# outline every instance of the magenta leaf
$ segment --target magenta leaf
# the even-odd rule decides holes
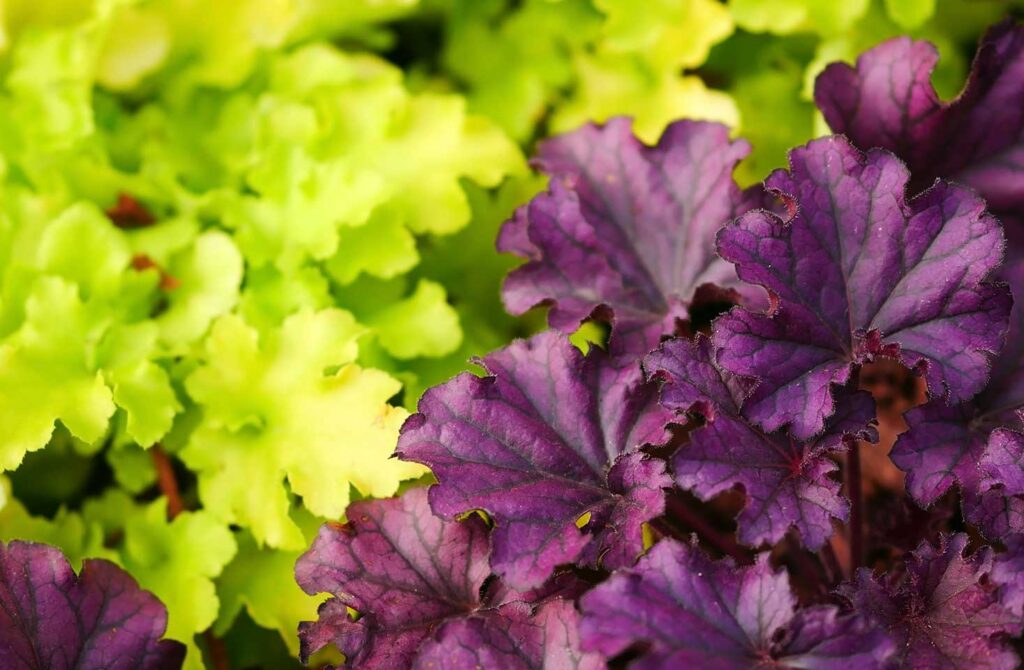
[[[1011,303],[1007,287],[985,281],[1002,260],[1003,236],[999,222],[984,211],[984,202],[967,189],[942,182],[909,202],[903,196],[908,177],[906,167],[890,153],[876,150],[863,154],[840,136],[816,140],[790,152],[790,171],[776,170],[764,184],[791,205],[789,221],[763,210],[749,212],[724,228],[718,238],[719,254],[736,264],[740,279],[765,287],[776,300],[768,315],[737,308],[715,321],[714,340],[721,364],[733,373],[760,380],[743,407],[746,416],[771,432],[789,423],[794,437],[804,440],[820,432],[835,409],[832,386],[847,384],[856,365],[881,356],[893,357],[924,374],[930,393],[952,403],[963,402],[985,387],[991,361],[1002,345]]]
[[[855,583],[846,585],[842,591],[861,615],[886,629],[897,642],[899,657],[897,667],[1010,670],[1018,667],[1018,658],[1004,638],[1021,632],[1021,620],[999,602],[999,588],[987,578],[993,567],[992,553],[986,548],[966,557],[964,553],[968,540],[967,535],[942,536],[937,548],[925,542],[906,559],[906,571],[879,578],[866,569],[859,570]]]
[[[0,543],[0,667],[7,670],[170,670],[182,667],[186,648],[178,642],[160,639],[166,628],[167,613],[162,603],[150,593],[141,589],[132,577],[119,567],[105,560],[91,559],[84,562],[77,578],[66,558],[55,548],[42,544],[14,541],[7,545]]]
[[[428,661],[440,653],[454,652],[460,641],[475,640],[480,658],[512,659],[521,664],[507,667],[539,668],[547,656],[577,659],[578,665],[559,666],[567,668],[597,668],[594,657],[580,654],[577,641],[575,609],[550,589],[521,595],[502,587],[489,587],[487,526],[477,514],[460,521],[445,521],[431,514],[426,488],[409,489],[401,498],[355,502],[347,509],[348,524],[324,524],[311,549],[296,563],[296,579],[309,594],[330,593],[334,596],[321,606],[319,620],[300,624],[301,655],[303,660],[331,643],[345,654],[347,667],[386,670],[408,667],[431,667]],[[519,647],[509,652],[508,640],[518,640]],[[358,611],[359,619],[350,618],[347,607]]]
[[[907,473],[907,489],[917,503],[928,507],[956,483],[960,487],[965,518],[991,538],[999,538],[1008,533],[1024,531],[1024,499],[1015,496],[1024,493],[1021,461],[1013,462],[1020,453],[1017,430],[1024,428],[1018,412],[1024,407],[1024,307],[1015,301],[1011,314],[1006,346],[993,365],[991,378],[987,387],[976,397],[953,408],[935,400],[905,414],[908,430],[899,437],[891,452],[892,461]],[[1024,262],[1016,262],[1000,270],[1000,276],[1010,284],[1015,295],[1024,295]]]
[[[817,78],[814,97],[833,131],[847,135],[860,148],[880,147],[894,152],[910,166],[916,192],[929,186],[937,178],[954,180],[979,190],[993,210],[1021,210],[1024,205],[1024,29],[1009,20],[992,28],[981,42],[966,87],[958,98],[947,104],[941,101],[929,80],[940,55],[932,44],[903,37],[890,40],[859,56],[855,69],[841,62],[830,65]]]
[[[638,447],[665,442],[672,414],[658,405],[655,386],[644,382],[638,363],[622,367],[596,347],[585,358],[561,333],[549,331],[490,354],[479,362],[491,375],[483,378],[465,373],[424,393],[418,411],[404,424],[396,453],[401,458],[429,465],[439,482],[430,491],[431,508],[444,518],[455,518],[469,510],[483,510],[495,521],[491,566],[512,588],[529,589],[544,583],[558,565],[571,563],[612,569],[631,564],[643,548],[642,524],[664,511],[664,489],[672,486],[663,461],[646,456]]]
[[[663,379],[662,405],[678,413],[696,412],[703,415],[705,425],[689,432],[689,440],[673,456],[672,467],[678,484],[706,500],[738,485],[742,487],[747,502],[738,519],[738,540],[750,545],[778,542],[792,527],[797,530],[808,547],[817,551],[833,533],[832,519],[846,520],[850,505],[839,493],[840,485],[832,475],[838,467],[829,456],[846,448],[847,439],[875,439],[875,432],[868,426],[874,417],[874,403],[866,392],[836,391],[837,409],[822,435],[807,441],[797,440],[782,432],[768,434],[742,417],[740,408],[745,391],[741,380],[717,366],[709,340],[699,337],[695,342],[679,339],[668,341],[647,357],[644,366],[649,375]]]
[[[538,195],[503,226],[498,242],[498,250],[523,256],[528,262],[508,275],[502,294],[508,311],[519,315],[537,304],[550,304],[549,323],[569,333],[601,306],[610,309],[614,318],[613,351],[644,355],[657,344],[660,335],[673,333],[676,319],[686,319],[697,290],[704,285],[736,286],[734,270],[714,253],[714,237],[720,226],[750,206],[731,176],[736,165],[750,150],[745,141],[729,141],[729,128],[715,123],[682,121],[669,125],[655,147],[645,145],[632,134],[630,119],[618,117],[601,126],[591,124],[541,143],[534,165],[551,177],[549,190]]]
[[[597,651],[610,659],[630,650],[642,654],[635,668],[695,668],[722,670],[765,668],[882,668],[895,649],[885,634],[851,617],[840,616],[834,607],[816,607],[797,611],[786,573],[772,570],[765,552],[753,566],[737,567],[731,560],[711,561],[698,548],[664,539],[639,560],[636,566],[619,572],[581,598],[583,620],[580,629],[583,648]]]

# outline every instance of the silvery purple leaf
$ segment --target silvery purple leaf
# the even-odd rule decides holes
[[[346,656],[346,667],[386,670],[394,668],[461,668],[473,658],[495,663],[490,667],[533,668],[549,670],[597,670],[603,666],[597,656],[580,653],[577,630],[578,616],[570,601],[561,597],[564,583],[524,595],[495,584],[488,566],[488,529],[480,516],[472,515],[461,521],[446,521],[432,515],[425,488],[410,489],[401,498],[355,502],[347,510],[348,524],[324,524],[311,549],[296,564],[296,580],[309,594],[328,593],[334,595],[321,606],[318,621],[300,624],[301,655],[303,660],[331,643]],[[476,645],[468,656],[459,648],[462,643]],[[357,610],[359,619],[352,619],[347,608]],[[436,664],[442,656],[447,664]]]
[[[985,211],[983,201],[967,189],[942,182],[909,202],[904,198],[908,169],[893,154],[878,150],[862,153],[841,137],[827,137],[790,151],[790,171],[776,170],[764,184],[791,205],[788,221],[763,210],[749,212],[724,228],[718,238],[719,254],[734,263],[741,279],[765,287],[774,298],[772,311],[765,314],[737,308],[715,321],[714,341],[722,366],[734,373],[760,381],[742,409],[747,417],[772,432],[788,424],[798,440],[818,434],[835,408],[833,387],[847,384],[857,364],[882,356],[893,357],[925,376],[930,394],[953,404],[964,402],[986,386],[991,362],[1003,344],[1011,302],[1007,287],[986,281],[1002,261],[1003,235],[999,222]]]
[[[656,345],[660,335],[673,333],[676,319],[686,319],[698,289],[703,286],[736,287],[735,271],[714,253],[714,235],[723,224],[754,204],[754,196],[744,196],[731,176],[736,165],[751,149],[745,141],[730,141],[728,127],[715,123],[680,121],[669,125],[656,146],[646,146],[633,135],[629,118],[614,118],[602,126],[591,124],[541,143],[534,165],[552,178],[548,191],[538,195],[503,226],[498,242],[498,250],[523,256],[528,261],[509,275],[502,291],[507,310],[518,315],[539,304],[550,304],[549,322],[553,327],[571,332],[600,306],[611,310],[613,317],[612,351],[641,356]],[[751,300],[764,300],[759,291],[747,289]]]
[[[842,592],[862,616],[882,627],[896,640],[898,653],[897,667],[1010,670],[1018,667],[1019,659],[1005,639],[1020,633],[1022,620],[1001,604],[999,588],[987,579],[994,566],[991,551],[986,548],[964,557],[968,539],[966,535],[942,536],[938,548],[924,543],[906,559],[906,570],[878,577],[863,567],[858,573],[855,582],[844,586]]]
[[[915,192],[928,187],[936,178],[956,181],[974,188],[985,197],[993,211],[1024,211],[1024,29],[1009,20],[990,29],[980,44],[964,91],[951,103],[943,103],[929,81],[940,54],[932,44],[903,37],[889,40],[859,56],[855,68],[842,63],[831,64],[817,77],[815,99],[832,129],[847,136],[861,149],[879,147],[892,151],[910,166]]]
[[[455,518],[470,510],[483,510],[495,521],[491,567],[511,588],[527,589],[542,585],[558,565],[575,563],[612,569],[632,563],[643,548],[642,524],[664,511],[664,489],[672,486],[663,461],[646,456],[640,446],[665,442],[672,414],[658,405],[655,385],[644,382],[638,363],[623,365],[595,347],[585,357],[562,334],[550,331],[492,353],[480,362],[490,376],[479,377],[466,373],[427,391],[419,402],[419,411],[404,424],[396,453],[403,459],[423,463],[432,469],[438,481],[429,494],[433,510],[444,518]]]
[[[770,667],[774,668],[867,669],[882,668],[895,649],[886,635],[857,619],[840,615],[834,607],[820,607],[798,610],[785,573],[772,570],[765,553],[752,566],[739,567],[730,560],[710,561],[699,548],[664,539],[640,559],[635,567],[618,572],[581,598],[582,619],[581,630],[582,648],[599,652],[610,659],[632,649],[640,650],[640,658],[629,667],[646,669],[697,668],[713,670],[740,670]]]
[[[874,420],[874,404],[869,394],[841,389],[836,392],[837,408],[822,436],[800,441],[783,432],[767,433],[744,418],[740,409],[745,391],[743,381],[716,365],[710,342],[701,336],[694,342],[677,338],[663,344],[645,359],[644,368],[653,377],[663,379],[662,404],[677,413],[695,412],[702,415],[706,424],[689,432],[689,440],[676,452],[671,464],[678,484],[706,500],[738,485],[745,492],[746,504],[738,518],[738,538],[746,544],[776,543],[792,528],[796,529],[808,547],[817,551],[833,533],[832,519],[846,521],[850,505],[839,493],[840,486],[833,475],[837,468],[830,455],[845,449],[847,440],[877,438],[869,424]]]

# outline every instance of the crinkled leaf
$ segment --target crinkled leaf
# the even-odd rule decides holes
[[[835,408],[831,386],[847,383],[856,365],[883,354],[923,373],[931,394],[954,404],[966,400],[985,387],[991,362],[1003,343],[1011,302],[1007,287],[984,281],[1002,260],[1003,233],[998,221],[984,210],[984,201],[965,188],[941,182],[910,202],[903,197],[909,172],[894,155],[877,149],[863,154],[839,136],[817,140],[790,152],[790,171],[774,171],[765,184],[789,206],[787,221],[765,210],[749,212],[724,228],[718,239],[719,254],[736,264],[740,279],[763,286],[774,296],[773,309],[765,314],[736,309],[717,320],[713,338],[723,367],[760,382],[744,405],[744,415],[771,431],[789,423],[796,438],[806,438],[820,432]]]
[[[528,258],[528,263],[509,274],[502,291],[506,307],[517,315],[540,303],[551,303],[550,325],[570,333],[600,306],[611,308],[614,318],[613,344],[620,350],[641,356],[656,345],[661,334],[673,332],[675,318],[686,318],[697,288],[708,283],[728,286],[737,283],[732,269],[714,254],[713,238],[719,227],[744,209],[743,196],[732,178],[733,169],[750,148],[744,141],[731,142],[724,126],[686,121],[671,124],[655,147],[644,145],[632,134],[630,120],[619,117],[602,126],[591,125],[542,143],[535,163],[552,178],[549,190],[537,196],[503,226],[497,248]]]
[[[206,342],[206,362],[185,380],[189,395],[204,408],[202,421],[180,454],[184,462],[199,473],[199,491],[206,508],[223,519],[247,526],[258,542],[284,549],[301,549],[306,543],[289,515],[290,502],[284,479],[312,513],[328,518],[340,516],[348,502],[350,482],[363,494],[379,496],[393,493],[401,480],[418,476],[419,467],[389,459],[404,412],[386,403],[400,389],[397,382],[377,370],[364,370],[351,363],[357,352],[355,340],[364,331],[348,313],[333,308],[317,312],[303,311],[287,318],[280,328],[261,335],[236,316],[223,317],[215,323]]]
[[[550,589],[531,594],[508,593],[505,588],[483,588],[490,574],[487,560],[489,549],[487,526],[477,514],[460,521],[446,521],[432,514],[425,489],[413,488],[399,498],[352,503],[347,513],[348,524],[325,524],[309,552],[298,561],[295,572],[299,583],[308,593],[326,592],[335,595],[321,607],[319,620],[300,625],[303,659],[331,642],[345,654],[349,665],[368,668],[429,667],[439,659],[450,659],[443,667],[460,667],[471,658],[486,662],[483,667],[542,668],[545,661],[576,659],[573,664],[553,667],[598,668],[595,658],[578,653],[575,609],[562,599],[539,601],[535,615],[529,601],[550,596]],[[354,621],[348,614],[349,607],[361,615]]]
[[[1024,69],[1024,30],[1010,20],[990,29],[981,42],[965,90],[951,103],[943,103],[929,80],[939,56],[937,49],[928,42],[902,37],[885,42],[859,57],[855,68],[839,63],[831,65],[820,75],[815,88],[815,99],[833,130],[846,135],[861,148],[880,147],[893,151],[910,165],[915,190],[928,187],[935,178],[955,180],[979,190],[994,210],[1019,210],[1024,204],[1024,112],[1024,86],[1021,74]]]
[[[299,641],[296,631],[300,622],[315,617],[318,604],[323,600],[304,593],[294,579],[295,563],[302,553],[295,551],[287,551],[258,546],[249,532],[241,531],[235,534],[238,551],[232,562],[226,566],[216,583],[218,597],[221,601],[217,619],[213,629],[216,635],[223,636],[230,631],[243,607],[255,623],[264,628],[276,630],[292,655],[299,653]],[[308,523],[302,526],[305,534]]]
[[[39,279],[28,298],[25,325],[0,345],[0,423],[7,427],[0,445],[0,469],[15,469],[27,452],[43,448],[52,433],[55,421],[59,419],[77,437],[88,442],[98,439],[104,432],[115,409],[113,394],[104,382],[102,373],[88,363],[89,344],[96,339],[99,328],[78,296],[75,286],[55,277]]]
[[[116,559],[142,586],[156,594],[168,608],[167,637],[184,642],[188,650],[185,667],[189,670],[203,668],[200,652],[194,641],[194,636],[210,627],[215,621],[219,606],[214,580],[232,559],[236,551],[235,541],[226,525],[204,510],[182,513],[170,521],[167,516],[167,500],[162,498],[144,506],[135,505],[125,493],[114,489],[104,497],[86,504],[83,514],[87,522],[103,524],[107,537],[122,537],[124,542],[117,549]]]
[[[602,670],[606,666],[598,654],[581,652],[579,648],[579,615],[570,600],[554,599],[540,604],[535,610],[524,602],[513,602],[501,606],[488,615],[470,617],[446,623],[433,638],[424,643],[413,668],[419,670],[442,668],[449,670],[477,670],[481,668],[499,668],[511,670]]]
[[[678,414],[693,411],[703,414],[707,424],[688,432],[689,439],[673,456],[672,467],[677,483],[706,500],[739,485],[746,495],[746,504],[738,519],[738,537],[742,542],[755,545],[764,542],[774,544],[794,527],[810,549],[819,549],[833,533],[832,519],[846,520],[850,505],[839,493],[840,483],[833,478],[837,468],[830,455],[847,447],[846,440],[861,437],[871,439],[875,433],[867,427],[874,417],[874,404],[867,393],[842,390],[836,392],[837,410],[822,435],[804,443],[784,433],[768,434],[743,418],[740,409],[745,390],[743,382],[718,367],[709,341],[701,336],[696,342],[680,339],[668,341],[647,357],[644,366],[649,375],[663,379],[661,403]]]
[[[723,670],[766,667],[781,668],[882,668],[895,649],[883,633],[849,617],[840,617],[834,607],[818,607],[797,611],[786,573],[773,571],[764,553],[753,566],[737,567],[731,560],[711,561],[698,548],[665,539],[642,557],[634,568],[622,570],[581,598],[583,617],[580,633],[584,650],[597,650],[609,659],[631,648],[640,648],[642,657],[635,667],[664,668],[696,667]]]
[[[1016,299],[1012,308],[1006,346],[994,363],[990,383],[977,397],[954,408],[934,400],[905,414],[908,431],[900,435],[891,452],[892,461],[907,473],[907,488],[914,500],[923,505],[930,505],[955,483],[960,485],[965,516],[991,538],[998,538],[1010,532],[1024,532],[1024,501],[1001,488],[993,489],[995,483],[1012,484],[1013,468],[1021,468],[1012,462],[1016,434],[1007,429],[1022,428],[1018,412],[1024,404],[1024,308]],[[1024,263],[1017,261],[1002,269],[999,276],[1008,282],[1016,296],[1024,287]]]
[[[907,558],[905,573],[878,578],[866,569],[860,569],[854,583],[844,586],[842,591],[860,615],[883,627],[897,643],[899,667],[960,668],[1017,668],[1019,660],[1003,637],[1020,634],[1021,620],[1000,604],[998,587],[986,579],[993,566],[992,552],[987,548],[964,557],[968,539],[966,535],[941,536],[938,548],[924,543]]]
[[[319,621],[300,625],[303,660],[332,641],[354,666],[370,668],[409,667],[420,645],[440,623],[467,614],[480,607],[481,588],[490,571],[487,564],[488,542],[486,525],[475,514],[460,522],[448,522],[434,516],[430,510],[425,489],[412,489],[400,498],[352,503],[347,512],[347,525],[325,524],[310,549],[296,564],[296,580],[308,594],[330,593],[335,596],[321,607]],[[355,622],[346,613],[347,606],[362,614]]]
[[[630,564],[642,549],[641,524],[661,513],[664,507],[663,489],[671,482],[662,462],[646,457],[638,447],[664,441],[671,414],[657,405],[655,387],[643,382],[639,366],[615,363],[606,353],[593,347],[585,358],[562,334],[549,331],[490,354],[480,362],[490,375],[481,379],[467,372],[423,394],[418,411],[403,427],[397,452],[400,458],[429,465],[438,480],[430,495],[434,511],[447,519],[480,508],[495,520],[491,563],[496,573],[516,589],[540,586],[558,565],[576,562],[613,568]],[[588,512],[591,516],[581,531],[576,522]]]
[[[1024,617],[1024,535],[1016,534],[1005,538],[1004,542],[1007,548],[1006,552],[996,557],[991,569],[991,580],[1000,587],[999,600],[1002,605],[1019,617]]]
[[[41,544],[13,541],[8,545],[0,544],[0,666],[14,670],[169,670],[181,667],[186,649],[180,643],[160,639],[166,627],[167,613],[160,601],[150,593],[142,590],[128,573],[104,559],[86,560],[78,577],[66,559],[57,549]]]

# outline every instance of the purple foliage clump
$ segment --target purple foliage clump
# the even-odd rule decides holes
[[[637,140],[626,118],[591,125],[541,143],[534,166],[551,177],[548,189],[519,209],[500,231],[498,247],[526,259],[504,284],[504,302],[513,314],[545,305],[551,329],[482,357],[482,374],[464,373],[426,392],[402,430],[395,457],[428,465],[437,482],[394,499],[353,503],[344,524],[328,524],[295,568],[305,591],[332,595],[300,632],[304,658],[331,644],[344,654],[347,668],[752,668],[1016,668],[1021,664],[1014,641],[1024,629],[1024,331],[1024,248],[1018,245],[1024,202],[1024,28],[1003,22],[984,37],[963,94],[942,103],[928,81],[938,53],[928,43],[902,38],[883,43],[851,65],[833,64],[817,79],[816,100],[836,134],[791,150],[788,169],[774,171],[759,188],[741,191],[731,174],[749,148],[716,123],[672,123],[654,147]],[[583,352],[567,336],[589,319],[607,323],[608,338]],[[894,371],[907,397],[896,406],[870,381],[878,364]],[[873,467],[897,473],[896,485],[866,476]]]

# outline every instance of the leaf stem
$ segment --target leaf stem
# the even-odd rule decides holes
[[[174,471],[169,457],[159,444],[154,444],[150,450],[157,474],[158,487],[168,501],[167,514],[169,520],[173,520],[186,509]],[[203,637],[210,661],[214,670],[230,670],[230,663],[226,647],[223,641],[210,630],[203,632]]]
[[[158,485],[161,492],[167,499],[168,503],[167,512],[168,519],[172,520],[185,510],[184,504],[170,459],[159,444],[155,444],[149,449],[156,469]]]
[[[850,557],[850,577],[862,564],[864,552],[863,541],[863,501],[861,479],[860,444],[855,441],[849,447],[846,460],[847,494],[851,503],[850,521],[848,525]]]
[[[751,552],[737,543],[731,535],[723,533],[715,528],[683,500],[670,494],[667,498],[667,516],[673,520],[687,526],[702,539],[722,553],[731,557],[738,562],[746,564],[751,562]]]

